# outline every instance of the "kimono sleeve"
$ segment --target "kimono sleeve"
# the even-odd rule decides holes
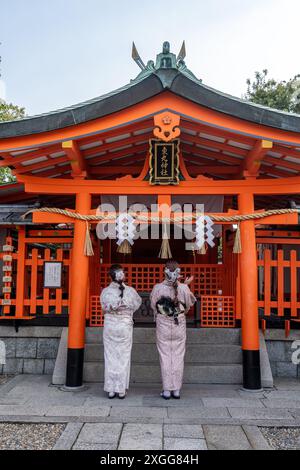
[[[130,291],[130,295],[131,299],[130,299],[132,306],[132,308],[134,312],[138,310],[142,303],[142,299],[135,289],[133,288],[131,288]]]
[[[108,288],[110,287],[103,289],[100,295],[100,300],[101,306],[104,312],[115,311],[120,307],[121,299],[116,299],[112,292],[110,288]]]
[[[184,286],[184,293],[186,308],[187,311],[195,304],[196,300],[196,298],[190,289],[188,285],[184,284],[181,285]]]
[[[160,289],[158,285],[155,285],[152,290],[150,296],[150,305],[154,315],[154,319],[156,316],[156,304],[159,299],[160,295]]]

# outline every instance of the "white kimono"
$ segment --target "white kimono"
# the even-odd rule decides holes
[[[140,306],[143,301],[133,287],[125,286],[122,299],[120,296],[121,291],[118,282],[112,282],[109,286],[102,291],[100,297],[101,306],[104,313],[104,324],[103,333],[104,355],[105,368],[104,377],[104,389],[106,392],[125,393],[129,386],[130,371],[133,329],[133,314]]]

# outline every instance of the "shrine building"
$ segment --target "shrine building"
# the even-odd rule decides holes
[[[191,287],[197,298],[197,306],[187,315],[188,326],[201,338],[209,329],[225,337],[227,329],[240,331],[241,382],[247,390],[260,390],[262,385],[260,349],[264,332],[270,328],[282,329],[287,338],[291,327],[297,329],[300,318],[300,240],[299,223],[300,183],[300,116],[261,106],[220,92],[205,85],[186,67],[184,43],[178,56],[170,52],[169,43],[164,43],[162,52],[145,66],[134,45],[133,56],[141,70],[137,77],[121,88],[77,105],[36,116],[0,123],[0,165],[11,169],[17,181],[0,185],[1,290],[0,325],[20,331],[30,326],[68,326],[66,356],[65,385],[72,389],[82,386],[84,375],[86,329],[102,329],[103,319],[99,299],[100,290],[109,283],[108,268],[113,263],[123,264],[127,275],[127,283],[137,289],[143,299],[142,307],[135,315],[135,328],[143,328],[151,334],[155,326],[149,304],[149,294],[154,284],[163,280],[163,269],[166,258],[174,258],[180,263],[183,277],[193,276]],[[178,226],[183,223],[189,227],[184,237],[177,236]]]

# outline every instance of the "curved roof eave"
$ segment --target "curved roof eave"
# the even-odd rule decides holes
[[[90,121],[122,110],[148,99],[166,90],[170,91],[183,98],[210,109],[241,119],[262,125],[291,132],[300,132],[300,115],[277,110],[252,103],[220,92],[203,84],[198,80],[185,73],[174,69],[159,69],[148,73],[143,77],[134,80],[124,87],[99,97],[70,107],[31,117],[27,117],[17,120],[0,123],[0,138],[8,138],[22,136],[56,130]]]
[[[36,134],[60,129],[84,123],[122,110],[139,103],[158,94],[163,91],[163,87],[159,78],[152,74],[140,81],[135,81],[119,89],[112,92],[76,105],[47,113],[31,117],[27,117],[12,121],[8,121],[0,123],[0,138],[8,138]]]
[[[174,80],[171,89],[174,93],[192,101],[200,105],[216,111],[224,113],[234,117],[262,125],[292,132],[300,133],[300,115],[278,110],[247,101],[221,92],[203,84],[199,84],[182,74],[178,74]],[[184,95],[181,93],[184,88]]]

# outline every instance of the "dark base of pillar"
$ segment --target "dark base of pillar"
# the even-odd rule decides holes
[[[84,348],[80,349],[74,349],[68,348],[67,357],[66,383],[66,387],[81,387],[83,382],[83,372],[84,352]]]
[[[243,388],[246,390],[261,390],[261,382],[260,359],[260,350],[243,350]]]

